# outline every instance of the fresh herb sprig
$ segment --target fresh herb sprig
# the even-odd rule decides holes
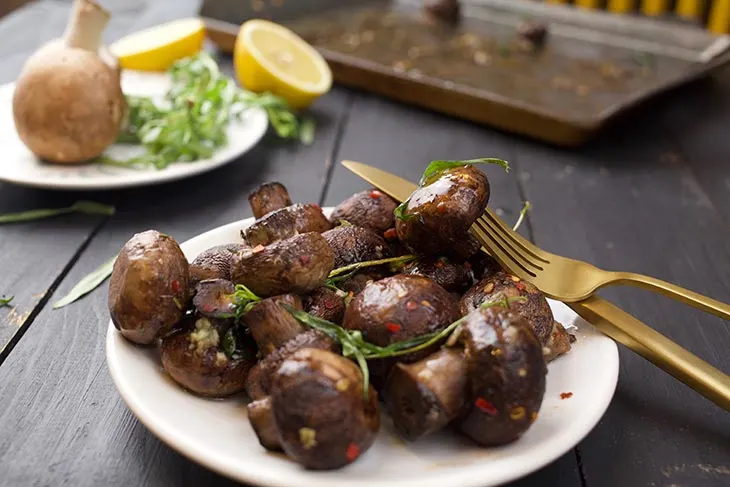
[[[0,299],[0,307],[10,307],[11,303],[14,298],[14,296],[6,297],[4,294]]]
[[[53,304],[53,309],[61,308],[76,301],[96,288],[112,274],[113,269],[117,256],[114,256],[82,279],[70,290],[68,294]]]
[[[403,256],[360,262],[355,263],[335,269],[330,272],[327,280],[324,286],[331,287],[336,287],[337,283],[345,280],[351,277],[358,271],[364,268],[388,264],[392,272],[396,272],[404,265],[416,259],[416,256],[408,254]]]
[[[496,158],[477,158],[479,159],[461,160],[437,160],[431,161],[425,170],[418,184],[419,188],[430,184],[434,182],[446,172],[456,168],[468,165],[485,164],[495,164],[504,168],[505,172],[510,172],[509,162]],[[417,217],[421,215],[407,212],[410,196],[395,208],[394,213],[397,220],[406,221]]]
[[[127,95],[128,109],[128,120],[117,142],[141,144],[145,150],[144,154],[125,160],[118,160],[105,155],[97,160],[101,163],[131,168],[150,167],[163,169],[175,162],[190,162],[211,157],[216,150],[226,145],[228,124],[231,119],[240,118],[247,110],[258,107],[265,110],[272,126],[278,136],[285,139],[298,139],[307,144],[311,143],[314,137],[314,122],[310,119],[300,120],[292,111],[285,100],[270,93],[258,94],[239,88],[232,79],[222,73],[214,59],[208,53],[202,52],[196,55],[179,60],[168,71],[172,84],[161,102],[145,97]]]
[[[384,347],[373,344],[364,339],[361,332],[357,330],[348,330],[336,324],[284,304],[282,306],[300,322],[305,325],[323,332],[342,346],[342,356],[357,360],[363,376],[364,397],[368,399],[369,385],[369,369],[366,360],[389,358],[411,354],[428,348],[448,338],[453,333],[458,333],[459,328],[464,322],[468,315],[455,321],[440,331],[425,334],[406,340],[394,343]],[[508,308],[513,302],[525,302],[525,297],[507,297],[500,295],[494,299],[480,305],[481,309],[497,306]]]
[[[236,284],[233,296],[233,300],[235,307],[235,319],[238,321],[257,303],[263,299],[258,296],[245,286],[241,284]]]
[[[527,213],[531,208],[531,203],[528,201],[526,201],[523,206],[522,210],[521,210],[518,218],[512,229],[515,231],[520,227]]]
[[[38,209],[0,215],[0,224],[16,223],[39,220],[68,214],[73,213],[79,213],[93,215],[99,215],[110,216],[115,213],[115,207],[91,201],[78,201],[68,207],[51,209]]]

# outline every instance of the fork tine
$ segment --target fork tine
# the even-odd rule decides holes
[[[542,261],[534,262],[535,259],[533,259],[523,251],[511,240],[504,238],[499,232],[495,230],[493,224],[485,218],[481,217],[475,223],[479,225],[479,228],[487,234],[495,243],[499,244],[503,251],[509,254],[515,262],[519,263],[524,268],[530,272],[535,273],[544,270]]]
[[[494,224],[503,236],[513,241],[526,252],[535,258],[546,263],[550,263],[549,255],[530,242],[515,231],[508,227],[506,225],[491,209],[489,209],[481,216],[487,218],[494,223]]]
[[[523,266],[517,261],[503,248],[501,243],[493,239],[491,235],[483,228],[482,223],[478,221],[472,225],[471,230],[480,242],[488,249],[490,254],[506,269],[513,274],[523,279],[528,280],[536,276],[535,274]]]

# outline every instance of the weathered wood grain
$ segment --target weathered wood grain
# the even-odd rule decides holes
[[[670,135],[656,118],[656,111],[642,111],[629,123],[606,136],[591,148],[571,154],[529,142],[519,143],[515,160],[527,198],[534,204],[531,221],[537,243],[551,251],[586,260],[609,269],[637,271],[671,281],[726,302],[730,301],[730,286],[726,283],[730,250],[727,242],[728,226],[689,166],[667,154],[676,154],[684,141],[681,134]],[[700,486],[726,485],[730,480],[730,416],[725,412],[626,349],[622,348],[619,387],[606,415],[593,432],[579,446],[586,483],[589,487],[665,485]],[[644,291],[623,288],[600,293],[724,371],[730,371],[730,360],[726,352],[730,344],[729,327],[725,322],[668,299]],[[686,100],[674,99],[678,105]]]
[[[353,104],[343,139],[337,156],[337,160],[324,205],[335,205],[355,192],[368,188],[367,184],[338,164],[341,159],[357,160],[388,170],[416,182],[428,163],[435,159],[468,159],[482,157],[497,157],[512,161],[515,155],[515,147],[512,138],[480,127],[368,95],[360,94]],[[516,173],[506,174],[499,166],[483,166],[489,176],[491,189],[490,206],[500,210],[507,221],[514,221],[522,206]],[[564,487],[581,486],[575,451],[571,451],[552,464],[538,472],[514,483],[515,486],[533,486],[554,485]]]

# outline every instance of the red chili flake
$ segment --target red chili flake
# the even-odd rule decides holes
[[[181,290],[181,286],[179,281],[177,280],[173,280],[171,283],[171,289],[173,293],[177,293]]]
[[[303,265],[307,265],[309,264],[311,260],[309,256],[307,255],[301,255],[299,258],[300,263]]]
[[[321,209],[320,205],[316,204],[317,203],[313,203],[310,205],[314,208],[321,210]]]
[[[383,235],[386,240],[393,240],[397,239],[397,232],[395,228],[391,228],[387,230],[386,230]]]
[[[391,332],[392,333],[396,333],[400,331],[401,329],[401,325],[397,323],[391,322],[386,322],[385,326],[387,330]]]
[[[337,303],[330,300],[324,300],[323,303],[324,307],[329,310],[334,309],[337,305]]]
[[[464,267],[467,269],[471,269],[472,267],[471,263],[469,261],[465,261],[464,263]]]
[[[562,400],[571,398],[573,395],[573,393],[571,392],[565,392],[560,394],[560,397]]]
[[[522,282],[517,282],[515,285],[515,287],[519,290],[524,291],[526,288],[525,284]]]
[[[443,261],[439,259],[439,260],[436,261],[434,265],[437,268],[443,268],[444,266],[444,265]]]
[[[260,245],[257,245],[252,249],[254,253],[257,253],[263,251],[265,247],[263,245],[259,244]]]
[[[417,309],[418,307],[418,305],[414,302],[410,300],[406,302],[406,309],[409,311],[413,311]]]
[[[486,399],[479,397],[475,402],[475,406],[485,413],[491,416],[495,416],[498,412],[494,405]]]
[[[446,206],[444,202],[441,202],[436,205],[436,208],[439,213],[444,213],[446,210]]]
[[[360,456],[360,450],[358,446],[354,443],[350,443],[346,449],[345,453],[346,457],[349,462],[352,462]]]
[[[375,199],[376,199],[380,198],[381,194],[383,194],[376,190],[372,190],[369,194],[370,198]]]

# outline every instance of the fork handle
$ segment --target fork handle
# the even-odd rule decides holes
[[[730,320],[730,305],[721,302],[665,281],[648,276],[633,273],[623,272],[615,272],[613,284],[626,284],[658,292],[666,296],[712,314],[726,320]]]
[[[585,300],[566,304],[578,314],[605,334],[623,344],[726,410],[730,411],[730,376],[717,369],[655,330],[618,307],[596,296],[592,296]]]

